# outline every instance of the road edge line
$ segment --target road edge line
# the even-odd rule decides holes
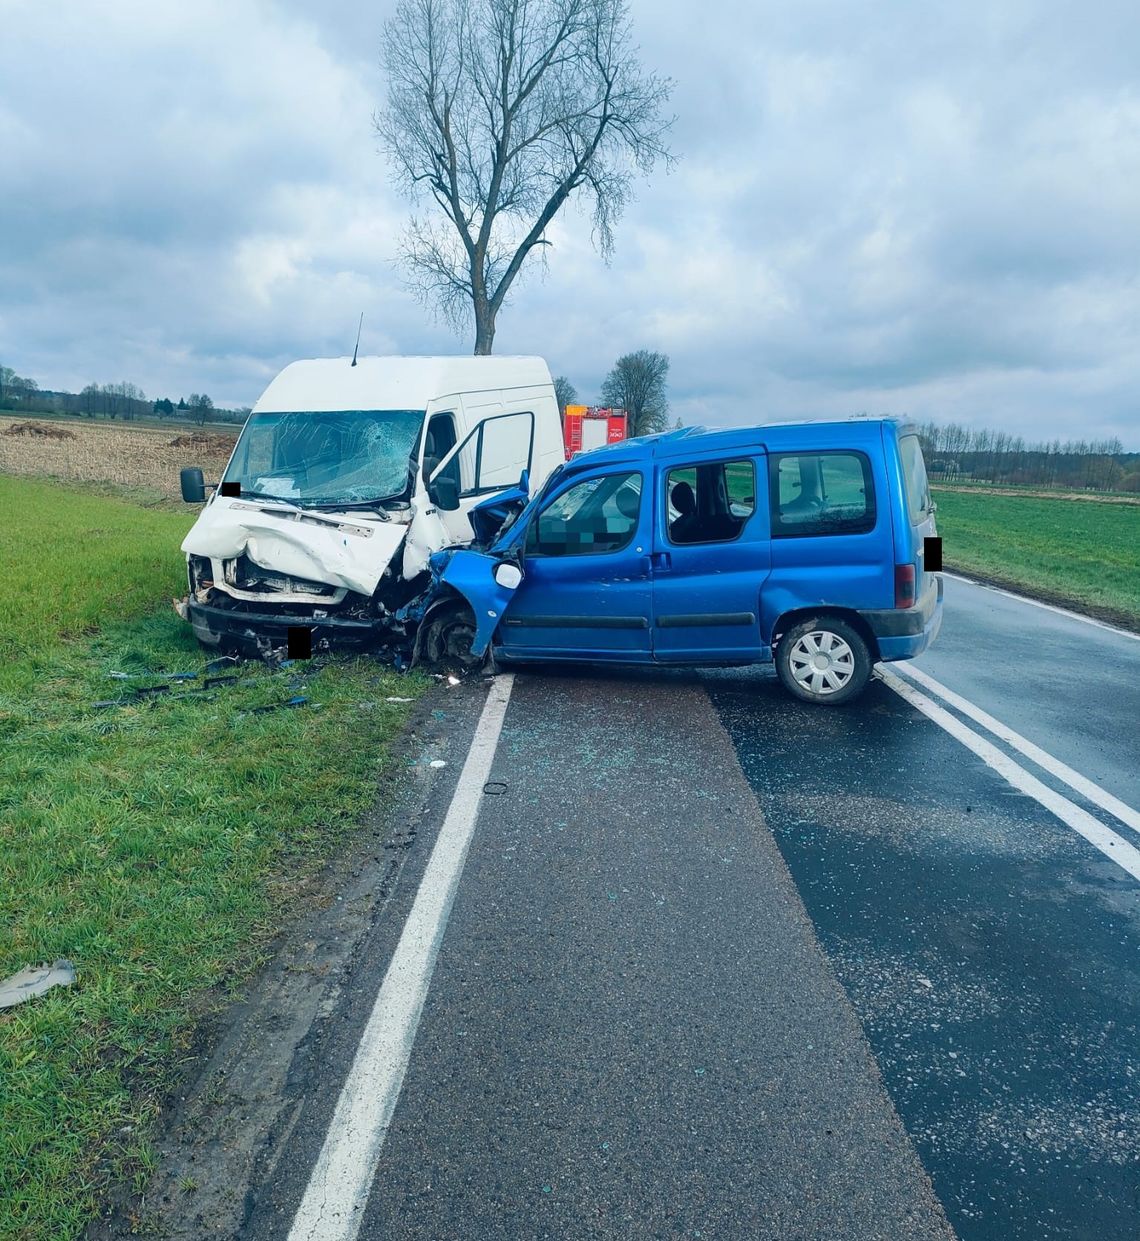
[[[362,1223],[377,1164],[400,1093],[431,978],[478,817],[481,795],[493,762],[513,684],[513,674],[503,674],[494,680],[481,714],[460,776],[409,914],[364,1029],[325,1138],[288,1235],[288,1241],[355,1241]]]
[[[1016,788],[1035,800],[1134,878],[1140,881],[1140,851],[1088,812],[1044,784],[1007,755],[907,682],[880,666],[875,672],[888,687],[946,731]]]
[[[998,720],[983,709],[961,696],[918,668],[901,665],[891,671],[916,680],[922,686],[1011,746],[1053,776],[1136,832],[1140,833],[1140,812]]]

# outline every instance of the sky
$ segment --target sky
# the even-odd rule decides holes
[[[527,274],[498,318],[495,352],[542,355],[591,402],[617,355],[644,347],[669,355],[671,416],[713,426],[866,412],[987,426],[1032,438],[1117,438],[1140,451],[1140,7],[1133,0],[705,1],[695,22],[691,2],[634,0],[630,9],[643,65],[673,80],[675,168],[644,178],[619,225],[609,266],[592,247],[588,216],[569,208],[548,232],[547,265]],[[361,311],[363,353],[468,353],[474,332],[454,333],[412,297],[394,260],[408,212],[372,126],[385,94],[379,44],[395,0],[72,0],[62,10],[38,0],[0,0],[0,362],[50,388],[77,390],[89,382],[137,382],[151,398],[207,391],[220,406],[251,405],[278,369],[295,358],[350,354]]]

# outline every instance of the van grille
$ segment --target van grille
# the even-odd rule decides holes
[[[223,562],[226,583],[240,590],[269,596],[280,593],[301,593],[330,598],[338,593],[338,588],[330,584],[301,579],[267,569],[257,564],[244,554]]]

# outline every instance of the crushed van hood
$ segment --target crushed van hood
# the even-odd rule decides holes
[[[219,497],[205,507],[181,546],[184,553],[215,559],[228,559],[244,554],[261,567],[293,577],[333,585],[371,596],[409,529],[406,522],[376,520],[300,509],[288,504]]]

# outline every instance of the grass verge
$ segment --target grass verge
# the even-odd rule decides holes
[[[111,1179],[145,1180],[150,1166],[149,1133],[200,1016],[257,964],[262,948],[289,910],[291,892],[343,842],[376,795],[383,750],[408,708],[384,698],[414,696],[419,683],[365,659],[280,669],[241,664],[237,681],[198,693],[204,678],[178,683],[161,674],[200,672],[207,659],[167,602],[181,587],[180,541],[189,517],[39,482],[0,478],[0,561],[6,565],[0,601],[0,642],[7,654],[0,675],[0,978],[30,963],[66,956],[78,967],[78,983],[0,1013],[0,1238],[56,1239],[80,1236]],[[133,686],[171,685],[169,693],[134,700]],[[292,709],[278,705],[295,695],[309,701]],[[92,704],[112,698],[124,705],[99,709]]]
[[[1140,630],[1140,510],[1136,506],[1074,502],[1066,500],[937,491],[939,531],[944,540],[944,558],[948,568],[1025,591],[1051,602],[1067,605],[1109,621]]]

